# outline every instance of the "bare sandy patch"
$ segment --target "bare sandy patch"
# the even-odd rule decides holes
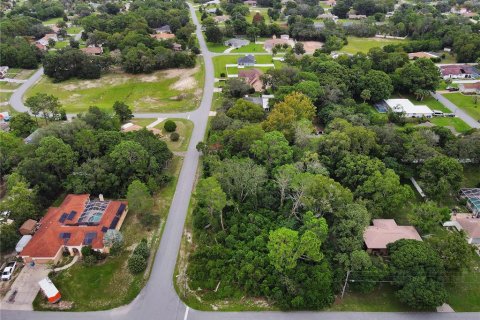
[[[304,41],[300,43],[303,43],[305,51],[308,54],[312,54],[314,53],[316,49],[321,49],[323,45],[323,43],[322,42],[314,41]]]

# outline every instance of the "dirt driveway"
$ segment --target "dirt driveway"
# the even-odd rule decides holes
[[[51,270],[47,265],[40,265],[38,264],[33,267],[29,265],[24,266],[15,280],[10,289],[0,303],[0,309],[11,310],[33,310],[32,303],[36,296],[39,290],[38,281],[46,277]]]

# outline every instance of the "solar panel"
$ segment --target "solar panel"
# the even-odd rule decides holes
[[[118,210],[117,211],[116,215],[117,217],[121,216],[124,211],[126,206],[124,205],[126,204],[121,204]]]
[[[115,228],[117,225],[119,221],[119,217],[115,217],[112,221],[110,225],[109,229],[115,229]]]
[[[84,240],[84,244],[88,245],[92,244],[93,240],[97,237],[97,233],[95,232],[88,232],[90,233],[86,233],[85,236]]]
[[[101,228],[101,232],[105,233],[108,229],[108,228],[104,226]]]
[[[68,215],[66,214],[68,213],[63,213],[60,218],[59,221],[60,223],[64,223]]]
[[[68,216],[67,220],[73,220],[73,219],[77,213],[76,211],[72,210]]]

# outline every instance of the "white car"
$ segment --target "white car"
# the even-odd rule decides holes
[[[15,270],[16,266],[16,262],[11,262],[7,264],[2,273],[1,278],[2,281],[6,281],[10,280]]]

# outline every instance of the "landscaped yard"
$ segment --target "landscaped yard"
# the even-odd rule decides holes
[[[480,120],[480,96],[477,95],[477,101],[476,105],[474,95],[465,95],[458,93],[452,93],[444,94],[444,97],[448,99],[458,107],[462,109],[466,112],[472,117],[476,120]]]
[[[155,204],[154,213],[160,216],[160,226],[151,228],[142,227],[134,213],[128,214],[121,229],[124,239],[124,252],[117,257],[108,257],[104,263],[89,267],[84,265],[80,262],[68,269],[56,275],[49,276],[62,294],[62,300],[75,302],[71,311],[104,310],[114,308],[128,303],[136,297],[148,279],[149,269],[143,274],[132,276],[127,268],[127,261],[133,247],[144,238],[148,239],[152,249],[149,263],[150,267],[155,255],[175,189],[182,162],[181,157],[175,157],[170,166],[170,171],[173,177],[172,181],[155,195]],[[40,292],[34,302],[34,309],[43,311],[46,307],[40,304],[44,299]]]
[[[245,55],[226,55],[222,56],[218,56],[213,58],[213,62],[215,70],[215,77],[220,77],[220,74],[226,72],[226,64],[236,64],[238,58],[243,56]],[[272,56],[270,55],[257,55],[255,56],[256,60],[256,63],[261,64],[269,64],[273,63]]]
[[[265,53],[264,46],[263,44],[259,44],[251,43],[247,45],[231,51],[233,53],[256,53],[258,52]]]
[[[174,121],[177,126],[176,131],[180,137],[178,141],[171,141],[170,137],[171,133],[167,132],[164,128],[164,125],[166,120],[158,124],[158,125],[154,127],[162,131],[163,139],[167,144],[170,150],[175,151],[187,151],[190,139],[193,129],[194,125],[190,120],[184,119],[173,118],[168,120]]]
[[[51,25],[56,24],[64,19],[62,17],[58,17],[56,18],[52,18],[48,20],[42,22],[44,26],[45,25]]]
[[[70,80],[59,83],[53,83],[49,78],[45,77],[26,93],[25,99],[37,93],[45,92],[50,93],[58,97],[68,113],[76,113],[86,111],[89,106],[96,106],[110,111],[115,101],[123,101],[132,108],[134,112],[179,112],[192,110],[197,107],[201,98],[204,79],[203,64],[193,69],[173,69],[161,71],[146,75],[134,75],[121,72],[111,73],[104,75],[99,79],[93,80]]]
[[[378,47],[383,47],[387,45],[394,44],[398,44],[407,42],[407,40],[384,39],[382,38],[369,38],[347,37],[348,44],[339,51],[354,54],[360,52],[367,53],[371,48]]]
[[[461,119],[456,117],[435,117],[429,120],[429,121],[434,124],[438,126],[447,127],[453,127],[457,132],[462,133],[468,131],[472,128]]]

